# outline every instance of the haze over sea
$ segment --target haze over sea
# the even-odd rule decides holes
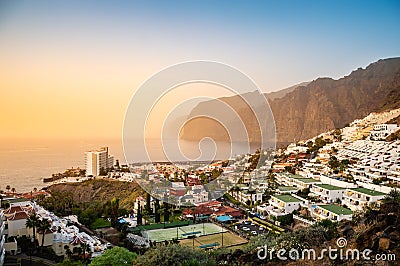
[[[0,141],[0,189],[5,191],[7,185],[16,188],[16,192],[28,192],[36,188],[40,189],[46,186],[42,181],[43,177],[48,177],[55,173],[63,173],[67,168],[76,167],[84,168],[84,152],[90,150],[99,148],[108,145],[110,154],[114,156],[114,160],[118,159],[121,164],[125,164],[122,142],[121,139],[83,140],[72,139],[68,140],[34,139],[8,139]],[[153,161],[165,161],[161,147],[155,142],[148,142],[148,149]],[[199,155],[199,151],[193,148],[199,144],[194,142],[180,141],[181,148],[187,156],[195,158]],[[216,159],[226,159],[226,155],[230,148],[229,143],[223,142],[218,142],[218,153]],[[142,161],[146,159],[145,155],[137,155],[137,162]],[[246,151],[246,145],[239,144],[244,154]]]

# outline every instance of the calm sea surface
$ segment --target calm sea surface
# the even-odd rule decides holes
[[[99,140],[20,140],[2,140],[0,144],[0,189],[5,191],[7,185],[16,188],[16,192],[27,192],[33,190],[35,187],[39,189],[46,185],[42,182],[42,177],[47,177],[54,173],[63,172],[66,168],[77,167],[84,168],[84,152],[88,150],[95,149],[108,145],[110,154],[114,155],[114,159],[119,159],[121,165],[125,163],[122,144],[122,141],[117,139]],[[153,142],[150,141],[147,145],[153,161],[165,161],[163,154],[162,148],[157,141]],[[185,154],[192,158],[196,158],[199,156],[198,143],[186,141],[181,141],[180,145]],[[226,159],[230,151],[230,147],[229,143],[221,142],[217,142],[218,150],[216,159]],[[243,144],[239,144],[235,151],[242,149],[242,153],[247,152],[247,146]],[[146,159],[143,154],[136,154],[135,157],[137,163]],[[234,153],[239,155],[239,152]]]

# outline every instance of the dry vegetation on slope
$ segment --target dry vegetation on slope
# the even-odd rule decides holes
[[[74,198],[74,202],[92,202],[94,201],[104,203],[111,200],[115,197],[120,199],[120,207],[128,209],[132,208],[136,197],[140,196],[144,196],[144,192],[136,182],[124,182],[107,179],[94,179],[79,183],[56,184],[49,187],[48,190],[50,192],[54,191],[65,192],[71,192]]]

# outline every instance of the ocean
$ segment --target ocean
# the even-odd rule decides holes
[[[40,140],[16,139],[12,140],[2,140],[0,144],[0,190],[6,191],[6,186],[10,185],[11,188],[15,188],[17,192],[29,192],[35,188],[40,189],[47,185],[41,181],[44,177],[48,177],[55,173],[62,173],[66,168],[76,167],[84,168],[84,152],[90,150],[106,146],[109,146],[109,153],[114,156],[114,162],[117,158],[121,164],[125,164],[122,141],[118,139],[88,140],[58,140],[44,139]],[[148,148],[152,161],[166,161],[162,148],[159,144],[159,141],[148,141]],[[180,146],[184,153],[191,158],[199,157],[198,142],[181,141]],[[226,142],[217,142],[218,152],[215,159],[226,159],[231,149],[230,144]],[[248,148],[243,142],[235,145],[235,154],[246,153]],[[142,154],[135,154],[135,162],[139,162],[147,158]]]

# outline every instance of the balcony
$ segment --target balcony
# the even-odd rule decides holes
[[[319,219],[323,220],[327,219],[331,219],[330,218],[328,214],[325,214],[321,211],[315,210],[313,214],[315,214],[313,215]]]
[[[275,208],[273,209],[268,210],[268,213],[271,215],[276,217],[281,216],[288,214],[289,213],[287,213],[283,210]]]

